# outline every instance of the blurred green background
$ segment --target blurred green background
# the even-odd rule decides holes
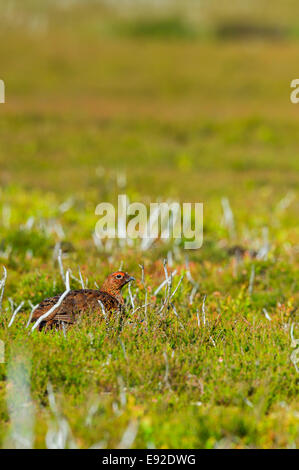
[[[295,447],[298,440],[298,375],[291,360],[290,329],[296,322],[299,270],[298,188],[299,178],[299,105],[290,104],[291,80],[298,78],[299,0],[171,1],[96,0],[0,1],[0,78],[6,83],[6,104],[0,104],[0,261],[9,270],[0,321],[0,337],[6,342],[11,365],[16,363],[13,346],[20,344],[32,354],[31,392],[37,410],[34,446],[45,447],[50,413],[47,396],[47,381],[51,382],[74,433],[77,447],[87,447],[102,439],[99,446],[116,448],[130,423],[140,423],[134,447]],[[185,277],[174,301],[185,331],[170,308],[164,321],[158,322],[163,293],[152,295],[164,278],[162,259],[167,255],[170,269],[186,274],[186,252],[179,246],[156,243],[146,252],[140,252],[138,245],[95,245],[92,236],[97,218],[94,212],[99,201],[115,201],[119,193],[126,193],[132,201],[150,202],[169,199],[204,203],[204,247],[189,254],[191,272],[199,287],[191,303],[192,283]],[[28,337],[25,326],[32,304],[64,290],[57,263],[57,248],[62,248],[64,265],[77,273],[78,265],[90,288],[101,282],[107,274],[122,266],[138,279],[133,291],[139,310],[125,326],[121,341],[96,323],[74,327],[66,339],[61,333]],[[0,440],[5,447],[12,417],[7,396],[12,379],[7,378],[6,366],[0,363]],[[85,425],[93,395],[102,399],[91,428]],[[198,327],[198,317],[206,293],[207,328]],[[148,310],[149,330],[142,328],[145,297],[152,302]],[[25,303],[10,330],[8,326],[12,313],[23,299]],[[229,202],[233,217],[233,228],[222,208]],[[139,264],[145,264],[146,286],[141,281]],[[169,363],[169,377],[165,377],[165,353]],[[123,407],[123,387],[129,397]],[[81,287],[74,278],[71,287]]]
[[[299,34],[298,3],[294,1],[272,1],[270,9],[267,1],[234,2],[200,1],[150,1],[45,1],[1,2],[0,28],[1,76],[6,84],[6,105],[1,107],[0,121],[1,143],[0,155],[2,183],[67,192],[77,188],[85,191],[98,186],[95,170],[98,166],[127,170],[130,180],[138,190],[147,191],[157,185],[157,192],[190,197],[203,197],[211,191],[218,193],[254,190],[269,182],[281,192],[297,184],[298,156],[298,108],[290,103],[290,81],[298,75],[297,59]],[[190,184],[179,177],[181,170],[185,172]]]

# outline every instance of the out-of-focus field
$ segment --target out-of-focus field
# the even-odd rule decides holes
[[[297,351],[298,259],[299,105],[290,104],[290,81],[298,77],[298,6],[293,2],[274,2],[270,13],[265,2],[254,2],[250,11],[237,2],[238,8],[217,9],[215,1],[201,10],[164,7],[165,11],[151,15],[130,9],[114,10],[111,3],[67,2],[24,2],[22,8],[14,2],[0,2],[3,12],[0,22],[1,79],[6,83],[6,103],[0,105],[0,262],[8,272],[0,318],[0,339],[5,343],[5,363],[0,365],[0,446],[5,447],[153,447],[160,448],[217,447],[282,448],[298,446],[298,376]],[[201,250],[185,252],[182,245],[158,241],[143,253],[138,245],[114,244],[101,247],[94,244],[95,206],[102,201],[116,203],[118,194],[126,193],[131,201],[150,202],[169,199],[204,203],[204,242]],[[57,261],[59,246],[63,252],[63,263],[78,279],[78,267],[91,288],[121,266],[138,279],[132,289],[136,311],[131,308],[127,291],[128,317],[120,334],[114,324],[87,318],[67,332],[31,333],[25,327],[33,304],[65,290]],[[175,271],[173,291],[184,273],[184,277],[172,300],[174,306],[160,312],[166,290],[154,291],[164,279],[163,259],[167,257],[169,272]],[[232,211],[233,223],[223,208],[227,199]],[[12,325],[8,326],[14,310],[24,302]],[[195,296],[189,277],[190,272],[198,287]],[[141,282],[141,263],[145,268],[145,282]],[[71,279],[72,288],[81,287],[77,280]]]

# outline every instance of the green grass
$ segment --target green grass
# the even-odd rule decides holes
[[[18,446],[11,436],[14,425],[34,409],[34,446],[41,449],[49,445],[49,430],[55,430],[66,418],[70,431],[65,446],[85,448],[96,444],[105,448],[118,447],[127,428],[136,435],[131,447],[182,448],[285,448],[298,446],[298,374],[290,357],[295,350],[290,333],[294,324],[294,340],[298,337],[299,264],[298,197],[298,107],[289,103],[290,81],[297,76],[298,45],[295,39],[258,37],[243,41],[193,33],[195,26],[173,14],[167,19],[124,18],[93,7],[74,6],[71,13],[24,3],[17,29],[6,14],[6,28],[0,39],[3,77],[6,83],[6,105],[0,105],[0,264],[6,266],[8,274],[0,317],[0,339],[6,343],[5,364],[0,364],[0,447]],[[123,247],[118,243],[101,251],[95,247],[92,236],[97,220],[94,207],[102,201],[117,203],[117,195],[125,192],[132,201],[153,202],[160,198],[204,203],[204,242],[201,250],[185,252],[182,247],[158,242],[142,253],[138,244]],[[121,332],[114,317],[109,325],[97,318],[85,318],[64,335],[62,331],[43,334],[25,328],[31,308],[29,302],[35,304],[64,290],[56,257],[58,241],[63,248],[63,264],[78,278],[78,266],[90,288],[102,282],[107,274],[121,266],[138,279],[132,289],[137,310],[134,314],[126,290],[127,316]],[[173,289],[183,273],[184,278],[173,300],[178,317],[171,306],[159,313],[165,293],[163,289],[155,296],[154,291],[164,279],[163,260],[172,251]],[[221,198],[228,197],[234,214],[236,234],[232,238],[222,220]],[[262,248],[264,228],[268,227],[270,248],[267,259],[257,260],[251,253]],[[44,14],[48,21],[46,30],[32,28],[30,20],[33,14]],[[186,254],[199,289],[191,303],[192,286],[186,275]],[[9,329],[8,324],[14,308],[24,300],[25,304]],[[53,386],[58,412],[49,406],[49,383]],[[241,260],[232,249],[237,244],[247,250]],[[267,24],[280,24],[273,8]],[[125,188],[117,182],[120,172],[128,177]],[[213,25],[226,24],[216,11]],[[145,265],[145,285],[141,280],[140,263]],[[287,25],[296,30],[295,13]],[[201,308],[205,294],[205,326]],[[253,285],[249,289],[252,269],[255,273]],[[71,287],[79,288],[78,281],[71,279]],[[150,305],[144,310],[145,297]]]

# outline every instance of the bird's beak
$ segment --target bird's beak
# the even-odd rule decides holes
[[[132,276],[131,276],[128,281],[128,282],[135,281],[135,278]]]

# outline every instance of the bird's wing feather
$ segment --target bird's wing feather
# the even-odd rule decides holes
[[[90,289],[80,289],[78,290],[71,290],[62,302],[45,320],[47,322],[52,320],[63,321],[71,323],[75,320],[75,315],[82,313],[102,313],[102,308],[99,302],[100,299],[104,307],[105,311],[108,311],[119,308],[120,304],[116,298],[106,292]],[[58,302],[61,295],[56,295],[56,296],[43,300],[34,312],[32,319],[32,321],[36,321],[37,319],[48,311]]]

